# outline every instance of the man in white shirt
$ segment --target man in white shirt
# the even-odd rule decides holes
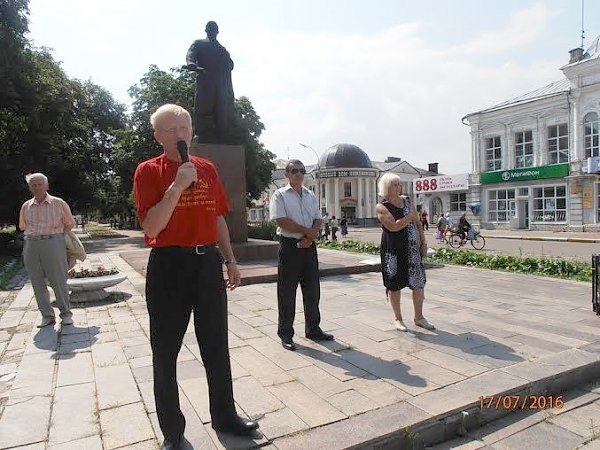
[[[285,349],[293,351],[296,347],[293,341],[294,330],[293,325],[295,311],[297,286],[300,284],[303,296],[305,320],[305,334],[308,339],[319,341],[333,340],[333,335],[323,332],[320,325],[319,301],[320,297],[319,271],[316,246],[313,240],[317,239],[321,223],[321,216],[315,195],[303,185],[306,169],[300,160],[290,160],[286,166],[285,175],[290,183],[274,192],[270,204],[270,220],[276,220],[280,237],[277,290],[278,298],[278,334]]]

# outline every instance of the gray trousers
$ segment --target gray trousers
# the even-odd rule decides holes
[[[71,317],[72,313],[70,309],[69,292],[67,285],[67,259],[64,235],[56,233],[51,239],[35,240],[26,240],[23,252],[24,264],[30,278],[39,310],[44,318],[55,318],[55,314],[50,302],[47,281],[54,291],[61,318]]]

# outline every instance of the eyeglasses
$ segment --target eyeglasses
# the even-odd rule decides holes
[[[306,174],[306,172],[305,168],[294,168],[289,170],[290,173],[295,175],[299,173],[304,174]]]

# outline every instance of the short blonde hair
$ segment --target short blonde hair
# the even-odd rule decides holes
[[[154,130],[157,130],[163,120],[165,116],[175,116],[175,117],[183,115],[186,117],[189,123],[190,127],[192,126],[192,120],[191,116],[187,110],[178,105],[174,104],[166,104],[161,106],[151,115],[150,120],[152,126]]]
[[[46,187],[50,186],[49,185],[48,178],[42,173],[31,173],[25,175],[25,180],[29,186],[30,181],[32,181],[38,179],[42,179],[45,183]]]
[[[387,199],[389,194],[390,186],[397,181],[402,189],[402,185],[401,180],[399,176],[393,173],[385,173],[380,179],[378,183],[378,195],[382,197]]]

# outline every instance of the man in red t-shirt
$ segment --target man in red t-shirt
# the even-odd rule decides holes
[[[221,182],[215,167],[210,161],[190,155],[190,161],[182,164],[176,143],[182,139],[189,147],[192,137],[191,117],[186,110],[176,105],[162,105],[151,117],[155,139],[162,145],[164,152],[159,156],[140,163],[135,172],[134,183],[136,206],[147,244],[152,247],[147,268],[146,285],[146,298],[150,321],[151,343],[153,354],[154,392],[158,418],[165,439],[163,449],[176,449],[182,446],[185,419],[180,409],[176,376],[176,360],[193,310],[194,326],[207,376],[212,424],[215,430],[241,435],[252,434],[259,424],[238,416],[234,405],[228,344],[227,303],[226,287],[234,289],[240,284],[240,273],[233,255],[227,226],[223,215],[229,211],[229,205]],[[227,269],[228,281],[224,281],[222,269],[222,255]]]

